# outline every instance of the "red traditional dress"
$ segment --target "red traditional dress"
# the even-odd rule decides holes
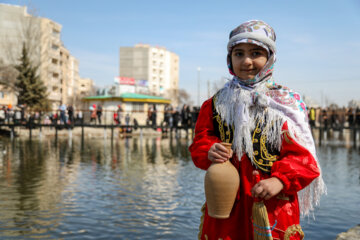
[[[283,183],[284,188],[278,195],[264,201],[268,214],[273,239],[301,239],[303,235],[299,222],[300,215],[307,215],[319,202],[320,196],[327,191],[321,176],[321,170],[317,163],[315,146],[308,123],[306,107],[299,94],[286,87],[275,84],[272,78],[272,74],[276,60],[275,31],[263,21],[251,20],[240,25],[231,32],[229,37],[227,62],[229,70],[233,77],[215,96],[204,103],[200,111],[195,130],[195,139],[189,148],[194,164],[198,167],[205,170],[212,164],[207,155],[210,148],[215,142],[223,142],[232,143],[232,148],[235,154],[230,160],[238,170],[240,178],[240,185],[235,203],[228,219],[216,219],[209,216],[205,204],[203,208],[203,216],[201,220],[199,239],[248,240],[253,239],[254,234],[260,235],[255,222],[252,222],[252,213],[253,199],[251,195],[251,189],[254,185],[253,178],[253,170],[259,170],[261,179],[276,177]],[[253,44],[267,51],[267,62],[253,79],[242,79],[234,74],[232,62],[232,49],[238,44]],[[246,69],[245,63],[240,66]],[[254,59],[258,55],[254,52]]]
[[[310,152],[295,141],[291,137],[288,133],[288,127],[286,121],[283,127],[282,145],[278,160],[273,163],[270,174],[261,172],[261,179],[265,179],[271,177],[276,177],[282,181],[284,187],[280,194],[264,202],[267,209],[270,223],[273,229],[272,233],[273,239],[299,239],[303,233],[299,224],[300,213],[297,193],[320,175],[316,161]],[[255,168],[246,154],[243,154],[240,159],[234,154],[231,161],[238,170],[240,177],[240,186],[237,198],[229,218],[227,219],[216,219],[209,216],[207,212],[206,204],[204,205],[200,228],[199,239],[204,239],[209,240],[214,239],[233,240],[238,239],[249,240],[253,239],[252,211],[253,199],[250,192],[253,185],[252,178],[252,173]],[[195,129],[195,137],[189,149],[194,163],[197,167],[206,170],[212,163],[208,158],[208,152],[211,146],[217,142],[221,142],[220,138],[216,136],[213,121],[213,99],[211,98],[202,105]]]

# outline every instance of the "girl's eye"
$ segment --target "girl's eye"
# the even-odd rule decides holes
[[[256,51],[251,54],[255,57],[260,56],[261,56],[261,52]]]
[[[234,55],[238,57],[244,56],[243,55],[243,53],[241,52],[236,52]]]
[[[265,53],[264,53],[260,51],[254,51],[253,53],[252,51],[252,56],[255,57],[265,56]]]

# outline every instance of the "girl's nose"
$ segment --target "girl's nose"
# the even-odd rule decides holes
[[[249,56],[245,56],[243,62],[244,65],[251,65],[252,64],[252,60]]]

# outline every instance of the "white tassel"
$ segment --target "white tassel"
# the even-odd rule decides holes
[[[246,124],[249,120],[249,113],[248,108],[245,104],[241,103],[240,102],[238,109],[238,117],[240,121],[240,123],[241,125]]]

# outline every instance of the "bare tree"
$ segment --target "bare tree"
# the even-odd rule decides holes
[[[3,64],[8,65],[13,65],[18,63],[21,55],[23,45],[25,44],[26,49],[28,49],[29,55],[34,65],[40,65],[40,57],[41,47],[39,43],[41,36],[41,30],[40,21],[38,17],[36,17],[36,13],[35,9],[31,9],[28,11],[32,14],[27,14],[27,13],[19,15],[15,14],[11,16],[9,20],[12,24],[11,31],[6,32],[2,37],[4,41],[1,41],[2,55]]]
[[[353,99],[349,101],[348,104],[348,108],[353,108],[354,109],[358,107],[360,107],[360,101],[358,101]]]
[[[193,101],[192,101],[190,96],[187,91],[183,89],[179,89],[178,91],[178,95],[177,96],[179,105],[187,104],[188,105],[193,105]]]
[[[228,80],[228,78],[224,77],[223,77],[217,81],[213,82],[212,91],[214,93],[218,92],[224,85]]]
[[[108,88],[108,95],[110,95],[115,96],[116,94],[116,86],[111,86],[109,87]]]
[[[37,18],[32,16],[35,14],[35,9],[31,9],[32,15],[26,13],[25,14],[15,14],[9,16],[9,22],[11,27],[9,31],[4,31],[1,37],[3,41],[0,41],[0,86],[4,89],[16,93],[18,89],[15,86],[16,79],[18,75],[18,71],[14,68],[19,62],[24,44],[29,51],[29,55],[33,65],[37,67],[40,63],[40,45],[39,43],[41,35],[40,22]],[[2,25],[6,27],[6,22]]]
[[[17,89],[15,85],[18,74],[18,72],[13,66],[4,64],[2,59],[0,59],[0,85],[1,85],[3,89],[17,92]]]

